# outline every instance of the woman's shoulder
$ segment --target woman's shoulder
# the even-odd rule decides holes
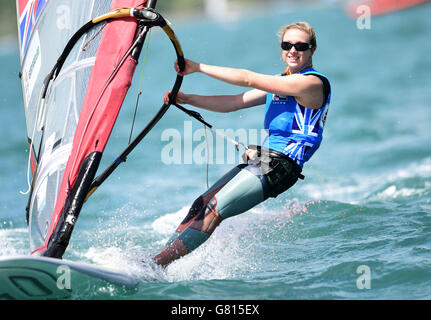
[[[329,83],[329,79],[328,76],[321,72],[311,67],[306,69],[305,69],[301,71],[301,74],[306,75],[314,75],[319,77],[320,78],[325,78]]]

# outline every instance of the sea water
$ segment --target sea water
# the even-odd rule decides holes
[[[321,147],[304,168],[305,180],[299,182],[289,191],[221,224],[208,241],[194,252],[173,263],[163,272],[149,266],[150,257],[158,252],[187,213],[189,206],[212,183],[241,161],[241,153],[181,112],[172,108],[129,157],[84,205],[64,258],[120,269],[143,279],[135,290],[127,290],[108,286],[80,293],[74,298],[155,299],[431,299],[431,114],[430,57],[431,4],[370,19],[368,24],[361,24],[347,17],[341,7],[293,8],[275,6],[259,13],[246,11],[224,23],[197,17],[186,22],[169,17],[181,42],[186,57],[205,63],[243,68],[267,74],[276,74],[283,70],[276,34],[280,26],[296,21],[307,21],[316,28],[318,45],[313,61],[315,68],[328,76],[332,85],[332,99]],[[0,101],[2,113],[0,120],[0,258],[28,254],[30,250],[25,214],[27,182],[28,152],[22,95],[19,78],[19,56],[16,43],[2,43],[0,49]],[[168,40],[162,32],[153,30],[143,77],[142,95],[133,134],[139,131],[162,104],[162,93],[170,89],[175,79],[173,67],[175,56]],[[264,106],[225,114],[200,111],[204,118],[224,133],[238,135],[236,139],[248,143],[261,141]],[[105,152],[101,167],[108,165],[127,146],[142,69],[140,61],[135,78]],[[221,83],[199,74],[186,76],[182,88],[183,92],[201,94],[239,94],[243,89]],[[211,152],[207,157],[205,150],[207,143]]]

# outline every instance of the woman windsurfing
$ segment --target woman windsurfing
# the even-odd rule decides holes
[[[280,75],[269,75],[257,73],[248,70],[223,67],[197,63],[187,59],[184,71],[180,72],[176,61],[175,70],[183,76],[199,72],[221,81],[238,86],[252,88],[247,91],[237,95],[204,96],[179,92],[176,99],[178,104],[187,104],[210,111],[226,113],[265,104],[264,125],[269,134],[262,146],[250,146],[245,154],[246,163],[238,165],[226,174],[204,193],[195,200],[187,215],[160,253],[153,258],[156,263],[164,267],[173,261],[193,251],[208,239],[218,225],[224,220],[244,212],[271,197],[275,197],[293,186],[298,180],[304,178],[301,172],[303,166],[320,146],[322,135],[330,100],[331,90],[328,78],[313,68],[312,57],[317,47],[315,31],[307,22],[296,22],[280,29],[281,56],[287,67]],[[165,103],[169,103],[169,91],[164,94]]]

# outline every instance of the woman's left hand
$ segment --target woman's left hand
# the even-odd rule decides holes
[[[180,90],[177,94],[175,103],[181,104],[185,104],[187,103],[185,99],[187,95],[182,92]],[[164,93],[163,99],[165,104],[169,104],[169,96],[171,92],[171,90],[168,91]]]

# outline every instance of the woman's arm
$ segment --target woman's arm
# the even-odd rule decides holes
[[[259,90],[253,89],[237,95],[228,95],[206,96],[191,94],[186,94],[182,92],[178,92],[176,102],[180,104],[188,104],[203,109],[216,112],[225,113],[231,112],[242,109],[264,104],[266,101],[266,92]],[[168,104],[170,91],[164,94],[164,102]]]
[[[244,69],[239,69],[202,64],[199,64],[190,60],[186,59],[186,67],[183,73],[180,73],[177,63],[175,65],[177,72],[184,75],[196,72],[200,72],[209,76],[227,83],[239,86],[253,88],[264,92],[268,92],[283,96],[292,96],[296,98],[298,102],[310,108],[320,108],[323,104],[323,83],[317,76],[307,76],[300,74],[295,74],[282,77],[278,76],[260,74]]]

